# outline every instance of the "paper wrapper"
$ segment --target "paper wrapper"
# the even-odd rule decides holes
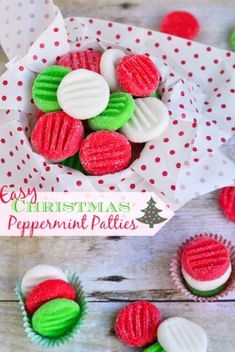
[[[195,236],[188,239],[180,246],[178,250],[172,258],[170,266],[170,271],[172,279],[174,283],[180,292],[189,299],[198,302],[211,302],[216,301],[223,298],[232,292],[235,288],[235,246],[233,246],[231,242],[225,239],[221,236],[212,234],[201,234]],[[184,246],[193,240],[202,236],[206,236],[217,240],[224,244],[228,248],[230,255],[232,267],[232,273],[228,282],[225,289],[220,294],[210,297],[200,297],[195,295],[187,289],[184,279],[181,272],[181,257]]]
[[[87,315],[87,304],[85,294],[79,278],[76,274],[66,270],[65,273],[67,276],[68,281],[74,288],[76,292],[76,301],[79,305],[81,310],[80,316],[78,321],[72,330],[71,330],[63,336],[58,338],[50,338],[44,337],[35,332],[32,327],[31,320],[31,316],[27,314],[25,307],[25,300],[22,295],[21,290],[21,285],[17,284],[15,291],[18,301],[19,299],[19,304],[21,311],[23,319],[23,323],[25,332],[29,339],[34,343],[43,347],[57,347],[66,343],[74,337],[79,331],[80,327],[84,321]]]
[[[220,147],[230,139],[235,131],[235,111],[234,107],[235,87],[235,54],[153,31],[132,26],[88,18],[69,18],[64,20],[59,10],[51,0],[40,1],[24,0],[19,3],[2,0],[0,4],[1,43],[10,60],[7,66],[7,70],[0,79],[1,92],[0,97],[0,142],[1,182],[14,188],[26,185],[44,191],[128,191],[132,188],[136,191],[154,191],[173,211],[193,198],[224,186],[233,185],[235,181],[234,171],[235,163],[223,154]],[[111,47],[120,48],[129,53],[144,53],[151,56],[161,73],[160,93],[162,101],[167,105],[170,115],[170,124],[164,134],[152,141],[147,143],[139,158],[126,170],[111,176],[107,175],[102,177],[88,176],[60,165],[49,165],[44,158],[33,152],[28,139],[35,116],[35,109],[31,99],[31,87],[36,74],[46,67],[54,63],[57,57],[72,51],[90,48],[104,50]]]

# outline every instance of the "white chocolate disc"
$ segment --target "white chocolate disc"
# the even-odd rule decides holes
[[[230,276],[232,271],[232,268],[231,263],[228,268],[224,274],[219,278],[217,279],[206,281],[201,281],[197,280],[192,277],[182,268],[181,267],[182,274],[186,282],[193,288],[200,291],[210,291],[220,287],[221,286],[225,284],[228,280]]]
[[[21,285],[21,291],[23,296],[26,298],[33,288],[42,282],[48,280],[59,279],[67,282],[68,281],[66,276],[64,272],[60,269],[56,267],[48,265],[38,265],[27,271],[22,280]]]
[[[129,141],[139,143],[147,142],[154,139],[163,133],[167,127],[169,123],[169,113],[167,107],[158,99],[154,97],[149,97],[145,98],[139,98],[135,100],[136,107],[133,115],[128,121],[121,129],[121,133],[127,137]]]
[[[105,78],[109,85],[111,92],[115,92],[120,89],[117,78],[116,77],[116,67],[119,61],[126,55],[122,50],[118,49],[107,49],[103,54],[101,58],[100,66],[100,70],[103,77]]]
[[[103,112],[107,106],[109,101],[110,93],[108,84],[102,76],[95,72],[83,69],[73,71],[64,77],[58,89],[57,94],[58,101],[62,109],[70,116],[74,118],[83,120],[91,118],[96,116]]]
[[[165,351],[170,352],[207,352],[208,341],[206,332],[197,324],[183,318],[178,317],[174,317],[166,320],[161,323],[158,329],[157,334],[158,341]]]

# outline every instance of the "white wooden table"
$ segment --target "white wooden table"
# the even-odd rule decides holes
[[[89,316],[79,336],[70,344],[55,350],[66,352],[122,352],[133,351],[119,342],[114,335],[113,324],[116,314],[127,302],[142,299],[146,299],[154,303],[162,310],[164,317],[181,316],[199,323],[206,329],[210,340],[209,352],[235,352],[235,292],[224,300],[215,303],[201,304],[188,301],[174,288],[169,275],[169,264],[171,256],[184,239],[193,234],[204,232],[219,233],[235,242],[235,225],[225,219],[218,208],[216,191],[203,197],[192,201],[179,211],[173,219],[153,238],[62,238],[28,239],[0,238],[0,245],[0,352],[18,352],[45,351],[28,342],[24,333],[20,314],[13,290],[16,283],[26,270],[39,263],[48,263],[79,272],[89,299]],[[134,24],[157,30],[161,17],[171,9],[183,9],[191,11],[196,14],[203,25],[199,41],[223,48],[229,47],[227,39],[230,31],[235,25],[235,0],[184,0],[180,1],[150,0],[56,0],[65,15],[77,15],[107,19]],[[226,148],[227,154],[235,159],[235,143],[234,138]],[[1,51],[0,55],[1,69],[6,61],[5,57]]]

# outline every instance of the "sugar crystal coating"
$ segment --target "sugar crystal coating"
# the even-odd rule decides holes
[[[154,64],[151,59],[144,55],[129,55],[120,60],[118,64],[116,69],[116,73],[118,80],[119,84],[124,91],[135,96],[140,97],[144,97],[148,96],[154,92],[158,88],[160,80],[160,76],[159,72]]]
[[[196,38],[199,33],[200,27],[200,25],[196,17],[192,14],[188,12],[182,11],[173,11],[168,14],[163,18],[161,22],[160,27],[161,32],[168,34],[173,35],[187,39],[192,40]]]
[[[48,281],[44,281],[37,286],[32,289],[26,300],[26,309],[29,314],[33,314],[37,309],[48,301],[58,298],[64,298],[72,300],[75,300],[76,296],[76,293],[74,288],[68,282],[61,280],[46,280]]]
[[[68,68],[54,65],[56,66],[51,66],[47,68],[40,73],[39,73],[34,82],[32,89],[32,93],[34,102],[38,109],[42,111],[47,113],[61,110],[61,108],[57,98],[57,91],[60,84],[63,79],[71,70]]]
[[[231,221],[235,222],[235,187],[224,187],[220,192],[219,199],[219,203],[222,210],[227,218]]]
[[[100,175],[111,174],[125,169],[128,165],[131,159],[131,146],[129,142],[126,137],[117,132],[105,131],[98,131],[91,134],[83,140],[79,154],[81,162],[85,170],[92,175]]]
[[[53,162],[58,162],[64,160],[69,157],[77,153],[80,147],[82,139],[84,135],[84,129],[81,121],[77,119],[74,119],[63,112],[54,112],[42,116],[37,122],[33,130],[31,137],[31,141],[33,146],[38,153],[42,155],[47,159]]]
[[[80,315],[80,309],[79,305],[75,302],[71,300],[62,298],[62,299],[58,298],[50,301],[41,306],[33,315],[32,320],[32,326],[35,331],[41,335],[47,337],[59,337],[64,335],[71,330],[78,320]]]
[[[183,249],[181,257],[181,261],[182,267],[185,271],[188,274],[194,279],[202,281],[206,281],[218,279],[220,277],[226,272],[229,267],[230,263],[230,257],[229,252],[225,245],[219,241],[215,239],[207,237],[200,237],[196,239],[189,242]]]
[[[57,65],[67,67],[73,70],[81,69],[85,69],[98,73],[100,73],[100,62],[102,54],[100,52],[96,51],[86,50],[88,51],[83,51],[71,52],[58,59],[57,64]]]
[[[119,339],[124,343],[129,346],[134,347],[143,347],[148,345],[156,341],[157,335],[157,329],[161,322],[162,318],[161,313],[157,307],[150,303],[145,301],[138,301],[128,305],[121,310],[118,315],[115,324],[115,331]]]

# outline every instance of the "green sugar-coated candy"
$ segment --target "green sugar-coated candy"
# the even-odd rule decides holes
[[[32,326],[35,331],[41,335],[47,337],[59,337],[63,336],[66,332],[70,331],[78,320],[80,313],[80,309],[79,305],[75,302],[71,300],[61,298],[63,299],[55,299],[48,302],[41,306],[34,314],[32,318]]]
[[[110,99],[107,108],[99,115],[95,117],[90,119],[88,122],[89,127],[95,131],[102,130],[115,131],[119,129],[130,119],[134,112],[135,108],[135,103],[133,97],[129,94],[120,92],[122,93],[114,93],[110,95]]]
[[[186,285],[189,290],[195,295],[201,297],[212,297],[219,294],[225,289],[226,285],[226,283],[213,290],[207,291],[202,291],[195,289],[189,285],[187,283]]]
[[[86,173],[83,167],[79,158],[78,154],[74,154],[76,155],[70,157],[63,161],[58,164],[60,164],[64,166],[66,166],[73,169],[80,171],[84,173]]]
[[[60,66],[51,66],[42,71],[36,78],[34,82],[32,90],[32,94],[34,102],[38,109],[46,113],[51,112],[62,110],[60,106],[57,99],[57,91],[60,84],[63,79],[71,70],[68,68]]]
[[[162,347],[159,343],[155,343],[154,345],[147,347],[149,348],[144,349],[144,352],[165,352]]]
[[[233,29],[230,36],[230,44],[231,50],[235,52],[235,29]]]

